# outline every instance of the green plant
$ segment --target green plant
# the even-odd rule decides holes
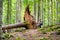
[[[22,38],[18,36],[16,39],[17,40],[27,40],[24,38]]]
[[[42,38],[39,40],[49,40],[46,38]]]
[[[57,35],[60,35],[60,29],[57,30]]]
[[[17,37],[16,40],[21,40],[21,38],[19,37]]]
[[[45,30],[40,31],[44,34],[48,33],[45,31],[47,30]]]

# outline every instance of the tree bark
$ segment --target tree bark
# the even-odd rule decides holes
[[[39,22],[40,20],[41,22],[40,18],[40,0],[38,0],[38,18],[37,16]]]
[[[16,23],[22,22],[21,21],[21,15],[22,5],[22,1],[21,0],[17,0],[16,3]]]
[[[24,23],[16,23],[18,24],[13,24],[2,26],[2,30],[10,29],[22,27],[26,26],[26,24]]]
[[[1,31],[2,25],[2,14],[3,12],[2,11],[3,7],[2,9],[3,1],[4,0],[0,0],[0,40],[3,38],[1,38],[2,34],[2,29]]]
[[[11,0],[6,0],[8,1],[7,4],[7,25],[10,24],[11,24],[11,5],[12,7],[11,2],[12,4]],[[8,32],[11,32],[11,30],[8,30]]]
[[[28,24],[24,23],[16,23],[18,24],[13,24],[2,26],[2,30],[4,30],[16,28],[25,27],[26,28]],[[36,27],[37,26],[38,27],[42,25],[42,23],[37,23]]]
[[[36,0],[34,0],[34,15],[36,19]],[[37,18],[35,21],[37,22]]]

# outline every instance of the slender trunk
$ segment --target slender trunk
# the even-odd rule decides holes
[[[7,24],[11,24],[11,0],[6,0],[8,1],[7,6],[8,4],[7,9]]]
[[[36,0],[34,0],[34,15],[36,19]]]
[[[4,0],[0,0],[0,40],[1,40],[2,32],[1,27],[2,29],[2,14],[3,12],[2,11],[3,7],[2,9],[3,1]]]
[[[40,12],[39,17],[40,15],[39,23],[40,21],[43,25],[43,10],[42,12],[43,8],[42,5],[43,7],[42,2],[42,0],[40,0],[40,10],[39,8]]]
[[[56,11],[57,9],[56,13],[57,15],[56,14],[57,18],[56,16],[57,19],[56,20],[58,25],[58,0],[56,0],[56,9],[57,7]]]
[[[53,4],[52,1],[53,0],[51,0],[51,24],[53,24],[53,17],[52,16],[53,16],[52,5]]]
[[[8,1],[7,6],[8,4],[7,9],[8,7],[7,12],[7,24],[11,24],[11,0],[6,0]],[[11,30],[8,30],[9,33]]]
[[[38,0],[38,21],[40,21],[40,0]]]
[[[51,25],[51,13],[52,15],[51,8],[51,0],[48,0],[48,7],[49,5],[48,12],[48,25]]]
[[[43,1],[45,0],[41,0],[42,4],[41,8],[42,6],[42,17],[43,25],[44,27],[44,21],[45,23],[44,18],[44,13],[43,6],[44,8],[43,4],[44,5]]]
[[[22,0],[20,0],[20,5],[19,3],[20,8],[20,12],[19,10],[20,16],[20,20],[21,22],[21,18],[22,8]]]
[[[17,0],[16,5],[16,22],[18,22],[16,23],[21,22],[21,17],[22,5],[22,0]]]
[[[49,0],[47,0],[48,2],[48,27],[50,23],[49,19],[50,21],[49,17],[50,18],[49,10],[50,12],[49,8],[50,8],[49,4]]]
[[[52,21],[54,25],[54,16],[53,18],[54,14],[54,9],[53,11],[54,7],[53,4],[54,6],[54,0],[52,0]]]

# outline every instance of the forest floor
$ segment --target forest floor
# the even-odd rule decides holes
[[[32,29],[24,30],[20,32],[9,33],[12,34],[9,36],[12,36],[7,38],[6,34],[5,37],[6,39],[3,40],[60,40],[60,26],[54,26],[52,27],[44,27],[36,29]]]

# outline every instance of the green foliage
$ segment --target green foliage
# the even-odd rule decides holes
[[[23,38],[17,37],[16,40],[25,40],[27,39]]]
[[[60,5],[58,4],[58,8],[56,8],[56,0],[54,0],[51,2],[51,0],[44,0],[42,1],[42,0],[35,0],[36,3],[36,12],[37,12],[36,14],[36,16],[35,16],[37,20],[39,20],[37,19],[38,18],[38,14],[37,13],[38,13],[38,3],[40,1],[40,4],[39,5],[40,5],[40,10],[39,10],[40,12],[44,12],[39,14],[39,19],[41,19],[43,21],[43,25],[46,26],[48,25],[56,24],[57,22],[60,22],[60,16],[59,16],[60,14],[58,14],[60,10]],[[8,8],[8,0],[5,0],[3,1],[3,17],[2,17],[3,24],[10,24],[11,23],[11,24],[14,24],[16,22],[16,14],[18,14],[16,13],[17,11],[16,11],[16,7],[17,5],[16,5],[16,2],[17,0],[10,0],[11,1],[11,7],[10,8]],[[19,17],[21,16],[21,18],[19,18],[22,22],[24,18],[23,17],[24,17],[24,11],[25,11],[25,8],[27,6],[27,4],[30,4],[30,10],[32,15],[34,15],[34,0],[21,0],[21,2],[22,4],[18,4],[23,6],[21,6],[21,12]],[[9,15],[11,14],[11,18],[10,19],[7,19],[7,15],[8,13],[7,13],[7,9],[11,9],[11,11],[9,11],[10,14]],[[7,22],[7,20],[9,21],[10,20],[10,23]],[[58,2],[60,2],[60,0],[57,0]],[[57,18],[57,16],[59,17]],[[57,10],[58,9],[58,11]],[[20,12],[20,10],[19,11]],[[43,18],[42,17],[43,16]],[[20,6],[19,6],[20,7]],[[57,12],[58,12],[58,13]],[[58,14],[58,15],[57,15]]]
[[[10,8],[8,8],[8,0],[4,0],[3,3],[3,17],[2,18],[3,24],[12,24],[15,23],[15,18],[16,14],[15,16],[16,10],[16,3],[15,5],[16,1],[17,0],[12,0],[14,1],[10,0],[11,2],[9,5]],[[10,17],[7,19],[7,14],[9,14],[9,17],[11,13],[11,19],[9,19]],[[9,11],[9,13],[7,13],[8,11],[8,9],[12,11]],[[10,22],[10,23],[7,22],[7,20]]]
[[[57,35],[60,35],[60,29],[57,30]]]
[[[42,38],[39,40],[49,40],[46,38]]]
[[[37,30],[41,32],[44,34],[46,34],[46,30],[44,28],[41,28]]]
[[[48,26],[40,28],[38,28],[38,31],[43,32],[41,33],[46,34],[47,32],[56,31],[57,31],[57,35],[58,34],[60,33],[60,26],[54,25],[50,27]]]
[[[45,33],[49,32],[53,30],[51,28],[47,28],[43,30],[40,31],[44,34],[47,34]]]
[[[2,38],[4,40],[6,40],[12,37],[14,37],[14,36],[8,33],[4,34],[3,33]]]
[[[21,27],[23,28],[18,28],[14,31],[17,32],[21,32],[25,30],[25,28]]]
[[[16,40],[21,40],[21,38],[19,37],[17,37]]]

